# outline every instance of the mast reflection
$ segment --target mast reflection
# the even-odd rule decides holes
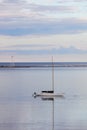
[[[48,98],[42,97],[44,98],[40,98],[44,101],[51,101],[52,105],[52,130],[54,130],[54,98]]]

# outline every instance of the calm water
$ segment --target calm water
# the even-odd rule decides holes
[[[87,130],[87,68],[55,68],[55,93],[64,93],[65,98],[63,99],[56,98],[52,101],[47,100],[43,100],[39,97],[34,99],[32,96],[33,92],[35,91],[39,93],[40,93],[41,90],[50,90],[51,88],[51,84],[52,72],[51,68],[38,68],[12,69],[8,68],[10,69],[0,69],[0,130]]]

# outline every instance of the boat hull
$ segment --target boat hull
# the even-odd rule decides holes
[[[57,97],[64,98],[64,95],[63,94],[59,94],[49,93],[42,93],[40,94],[35,94],[34,97],[35,97],[48,98],[52,98]]]

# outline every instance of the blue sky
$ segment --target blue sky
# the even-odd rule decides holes
[[[9,61],[12,54],[14,57],[15,61],[40,61],[49,60],[52,55],[54,56],[54,60],[57,61],[87,61],[87,0],[0,0],[0,61]]]

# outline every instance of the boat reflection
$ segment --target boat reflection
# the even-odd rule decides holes
[[[54,130],[54,124],[55,126],[54,121],[54,101],[55,99],[54,98],[50,98],[42,97],[41,99],[44,101],[51,101],[52,105],[52,113],[51,111],[52,117],[52,130]]]

